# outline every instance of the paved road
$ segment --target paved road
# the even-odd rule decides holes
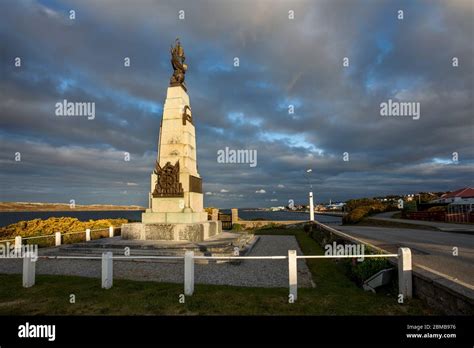
[[[474,287],[474,235],[437,231],[412,229],[389,228],[358,226],[337,226],[336,229],[373,244],[384,249],[396,253],[399,246],[405,246],[412,249],[413,263],[425,266],[468,284]],[[453,256],[453,247],[458,247],[459,256]]]
[[[399,222],[409,224],[422,225],[429,226],[437,228],[442,231],[465,232],[470,232],[474,233],[474,225],[468,224],[460,224],[439,222],[435,221],[431,221],[413,220],[408,219],[390,218],[396,212],[387,212],[372,216],[369,218],[384,221],[395,222]]]

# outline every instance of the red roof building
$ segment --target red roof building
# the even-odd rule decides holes
[[[433,202],[438,203],[450,203],[466,201],[470,201],[474,200],[474,188],[468,187],[464,188],[462,188],[455,191],[450,192],[443,195],[438,199],[433,201]]]

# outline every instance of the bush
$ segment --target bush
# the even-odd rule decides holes
[[[232,226],[232,230],[235,231],[242,231],[243,229],[242,225],[240,224],[234,223]]]
[[[381,270],[393,267],[387,259],[379,258],[367,258],[362,262],[357,262],[355,263],[351,260],[345,260],[345,267],[348,277],[359,285],[363,285],[363,282]]]
[[[358,200],[351,200],[347,202],[347,206],[349,211],[350,212],[343,217],[343,224],[355,224],[363,220],[367,216],[375,214],[393,210],[394,206],[390,203],[383,203],[377,200],[369,199],[360,199]]]
[[[212,214],[212,210],[214,209],[218,209],[214,207],[207,207],[203,209],[205,210],[204,211],[208,213],[209,215]]]
[[[368,216],[371,209],[369,206],[364,206],[356,208],[349,213],[343,217],[343,224],[354,224],[359,222],[365,218],[367,216]]]
[[[304,232],[309,233],[313,232],[317,228],[317,224],[313,222],[309,222],[305,224],[303,228],[304,230]]]
[[[88,228],[92,230],[102,228],[107,228],[112,225],[118,226],[129,221],[126,219],[110,219],[90,220],[86,222],[80,221],[76,218],[66,217],[52,217],[44,220],[38,219],[23,221],[3,227],[0,227],[0,238],[14,238],[15,236],[28,237],[44,235],[51,235],[56,232],[67,232],[84,231]],[[98,230],[92,233],[100,233]]]
[[[356,199],[350,200],[346,202],[346,208],[350,211],[359,207],[366,206],[372,206],[383,205],[382,203],[377,200],[366,198],[362,198],[364,199]]]

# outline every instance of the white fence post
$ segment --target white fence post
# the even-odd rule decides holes
[[[412,263],[411,250],[408,248],[398,248],[398,264],[399,286],[399,294],[403,294],[403,298],[412,298]]]
[[[112,287],[113,283],[113,256],[112,252],[105,252],[107,253],[102,253],[102,288],[106,289],[110,289]]]
[[[296,250],[288,250],[288,255],[289,277],[289,295],[291,300],[296,301],[297,299],[297,260],[296,256],[297,256]]]
[[[56,232],[55,235],[55,246],[60,246],[61,244],[61,234],[60,232]]]
[[[114,236],[114,228],[115,227],[111,226],[109,228],[109,238],[115,237]]]
[[[23,262],[23,287],[27,288],[32,287],[35,283],[35,268],[36,262],[32,260],[32,256],[30,253],[26,253],[28,254],[24,255]]]
[[[185,252],[184,263],[184,289],[185,295],[190,296],[193,294],[194,290],[194,252],[192,251],[187,251]]]
[[[91,231],[90,229],[86,229],[86,241],[90,241],[91,239]]]
[[[22,242],[22,237],[20,236],[16,236],[15,239],[15,252],[17,253],[21,252]]]

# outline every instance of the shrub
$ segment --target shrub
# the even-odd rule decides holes
[[[368,206],[383,205],[383,204],[376,200],[367,198],[362,198],[364,199],[356,199],[350,200],[346,202],[346,207],[349,211],[353,211],[352,210],[362,206]]]
[[[344,265],[347,273],[348,277],[359,285],[363,285],[363,282],[381,270],[393,267],[387,259],[379,258],[367,258],[362,262],[355,262],[355,263],[351,260],[346,260]]]
[[[129,221],[126,219],[110,219],[90,220],[86,222],[80,221],[76,218],[68,217],[52,217],[44,220],[38,219],[23,221],[3,227],[0,227],[0,238],[12,238],[16,236],[28,237],[44,235],[50,235],[56,232],[65,232],[84,231],[88,228],[92,230],[102,228],[107,228],[112,225],[118,226]],[[98,231],[92,233],[99,233]]]
[[[393,210],[394,206],[390,203],[383,203],[377,200],[369,199],[359,199],[357,200],[351,200],[347,202],[347,206],[349,211],[350,212],[343,217],[343,224],[355,224],[359,222],[369,215],[380,213]]]
[[[314,231],[315,229],[316,231],[317,225],[317,224],[313,222],[309,222],[305,224],[303,228],[306,233],[310,233]]]
[[[370,210],[372,209],[368,206],[362,206],[357,208],[356,208],[349,213],[343,217],[343,223],[346,224],[354,224],[359,222],[364,218],[369,215]]]
[[[242,225],[240,224],[234,223],[232,226],[232,230],[235,231],[242,231],[243,229]]]
[[[218,209],[214,207],[207,207],[203,209],[205,210],[204,211],[208,213],[209,215],[212,214],[212,210],[214,209]]]

